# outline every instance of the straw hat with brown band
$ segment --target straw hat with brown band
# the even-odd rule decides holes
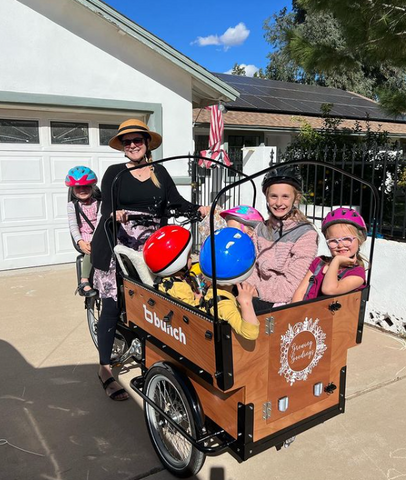
[[[109,142],[109,146],[114,149],[122,151],[123,147],[121,137],[129,133],[140,133],[150,137],[148,144],[148,149],[153,150],[157,148],[161,145],[162,141],[162,137],[158,133],[151,131],[147,125],[143,122],[139,120],[135,119],[130,119],[125,121],[120,125],[117,133]]]

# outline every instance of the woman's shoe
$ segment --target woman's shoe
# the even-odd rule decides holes
[[[111,399],[115,401],[124,401],[129,399],[129,395],[128,394],[124,388],[122,388],[107,396]],[[99,374],[98,377],[105,391],[111,383],[116,382],[116,379],[112,376],[108,378],[104,383],[102,379]],[[117,398],[118,396],[123,394],[127,394],[127,397],[123,398]]]
[[[90,283],[88,282],[83,282],[79,284],[74,294],[79,293],[80,296],[91,297],[96,296],[98,291],[92,288],[89,290],[84,290],[84,287],[88,286],[91,287]]]

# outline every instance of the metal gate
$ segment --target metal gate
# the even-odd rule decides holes
[[[229,185],[242,178],[241,172],[233,171],[225,166],[217,165],[213,168],[199,167],[197,159],[191,158],[189,161],[189,174],[191,178],[191,202],[200,205],[211,205],[218,192],[222,190],[225,186]],[[218,204],[221,209],[228,209],[240,204],[240,186],[228,191],[226,195],[220,198]],[[197,250],[201,244],[201,241],[198,230],[198,226],[194,224],[192,230],[195,241],[194,250]]]

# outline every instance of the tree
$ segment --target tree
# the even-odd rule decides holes
[[[294,26],[284,32],[284,43],[285,55],[306,72],[312,72],[326,78],[350,78],[356,87],[349,89],[379,100],[382,106],[391,114],[398,115],[406,111],[406,8],[403,0],[359,0],[355,2],[351,0],[298,0],[300,7],[306,11],[305,21],[301,24],[297,22]],[[324,33],[318,36],[312,28]],[[328,31],[335,33],[331,39],[328,35]],[[318,19],[315,24],[310,19]],[[360,82],[357,88],[357,77]],[[332,25],[334,30],[329,30]]]
[[[231,72],[232,75],[245,76],[246,74],[245,67],[241,66],[237,63],[235,63]]]

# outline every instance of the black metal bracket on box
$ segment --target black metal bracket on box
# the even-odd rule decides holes
[[[221,321],[214,325],[215,352],[216,364],[216,373],[215,375],[218,387],[224,391],[230,389],[234,383],[233,364],[231,326],[226,322]]]

